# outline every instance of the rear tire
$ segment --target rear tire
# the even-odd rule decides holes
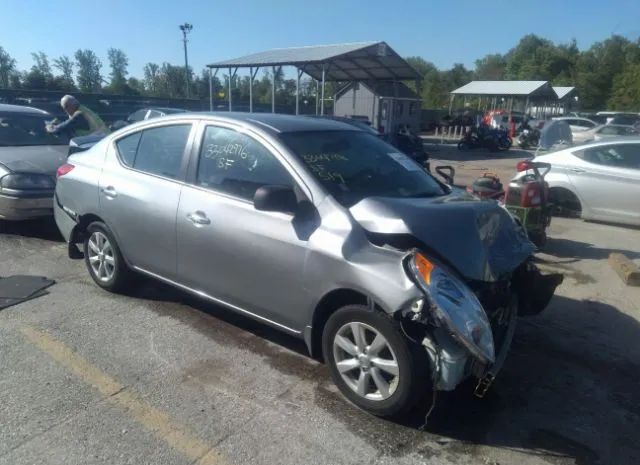
[[[104,223],[97,221],[92,223],[87,227],[83,245],[85,262],[88,271],[91,277],[98,286],[110,292],[121,292],[125,290],[130,282],[132,277],[132,273],[128,267],[123,257],[111,231]]]
[[[362,409],[378,416],[387,417],[395,417],[408,411],[426,394],[431,386],[431,372],[429,359],[424,348],[408,340],[402,332],[399,323],[385,314],[371,310],[361,305],[351,305],[342,308],[332,314],[326,324],[323,334],[323,354],[335,383],[345,397]]]

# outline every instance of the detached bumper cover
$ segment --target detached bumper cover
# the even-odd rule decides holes
[[[36,197],[17,197],[0,194],[0,219],[13,220],[24,220],[37,218],[51,216],[53,212],[53,193],[47,193],[42,196]]]

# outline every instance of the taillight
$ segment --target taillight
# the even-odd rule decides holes
[[[68,163],[59,167],[56,172],[56,178],[59,178],[67,174],[72,171],[75,167],[74,165]]]

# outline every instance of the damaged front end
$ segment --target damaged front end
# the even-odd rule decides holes
[[[484,396],[506,359],[514,334],[518,315],[531,315],[539,313],[546,307],[556,288],[562,281],[562,275],[542,275],[530,260],[523,263],[506,279],[493,282],[466,282],[452,270],[415,249],[407,254],[404,262],[407,273],[424,294],[424,300],[399,313],[408,331],[413,331],[414,338],[420,339],[431,359],[433,370],[433,385],[435,390],[452,390],[465,379],[472,375],[479,379],[475,393],[479,398]]]
[[[368,240],[376,245],[406,252],[403,265],[407,274],[424,296],[420,302],[412,302],[408,307],[397,312],[409,337],[421,342],[429,354],[434,368],[433,383],[436,390],[452,390],[466,378],[473,375],[479,379],[476,395],[483,396],[504,362],[514,335],[517,316],[539,314],[548,304],[556,288],[562,281],[562,275],[542,275],[531,260],[536,248],[510,214],[495,202],[478,200],[461,191],[455,190],[445,197],[407,199],[387,198],[366,198],[349,209],[367,233]]]

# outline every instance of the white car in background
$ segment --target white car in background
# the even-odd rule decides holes
[[[573,140],[574,144],[579,144],[594,141],[600,141],[609,138],[627,137],[640,136],[640,132],[634,126],[611,124],[597,126],[590,130],[573,133]]]
[[[586,220],[594,220],[633,225],[640,225],[640,137],[611,139],[568,148],[552,153],[536,157],[533,161],[551,163],[551,169],[545,178],[549,185],[551,202],[563,212],[569,212],[579,215]],[[524,172],[517,175],[516,179],[527,174]]]
[[[571,117],[555,117],[551,120],[559,121],[563,121],[569,124],[572,133],[575,140],[575,135],[578,133],[593,129],[599,124],[590,119],[581,117]]]

